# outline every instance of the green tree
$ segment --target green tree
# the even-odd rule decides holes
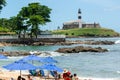
[[[0,27],[1,27],[5,26],[8,20],[9,19],[3,18],[1,18],[0,21]]]
[[[25,18],[27,18],[28,22],[27,20],[27,23],[30,24],[31,30],[31,39],[33,35],[34,37],[34,34],[37,39],[37,34],[39,30],[40,32],[39,28],[40,30],[39,25],[45,25],[46,23],[51,21],[50,18],[51,9],[44,5],[42,5],[39,3],[30,3],[30,5],[29,3],[27,7],[23,7],[19,13],[19,16],[21,16]]]
[[[34,34],[37,39],[37,35],[39,31],[40,31],[38,26],[40,25],[38,24],[44,24],[45,23],[43,18],[42,17],[37,15],[32,15],[34,16],[30,16],[30,20],[29,21],[32,27],[31,30],[31,36],[32,38],[32,34],[33,36]]]
[[[0,12],[4,5],[5,6],[6,5],[6,1],[4,0],[0,0]]]
[[[10,32],[12,30],[10,26],[10,20],[6,18],[1,18],[0,21],[0,27],[2,27],[4,29],[8,29]]]
[[[12,30],[13,31],[17,33],[18,34],[18,38],[21,38],[21,32],[23,31],[25,26],[24,27],[23,23],[24,25],[23,18],[19,16],[16,17],[16,16],[12,17],[10,19],[10,26]]]

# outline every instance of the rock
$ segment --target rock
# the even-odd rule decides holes
[[[30,52],[24,51],[11,51],[9,52],[1,52],[1,54],[3,54],[7,56],[25,56],[30,55]],[[36,55],[40,55],[42,53],[38,52],[36,53],[34,54]]]
[[[93,41],[90,43],[87,44],[98,45],[111,45],[115,43],[112,41]]]
[[[1,41],[0,46],[4,47],[2,46],[21,46],[30,45],[35,46],[48,45],[67,45],[80,44],[84,44],[97,45],[109,45],[116,44],[112,41],[96,41],[92,40],[82,41],[78,40],[74,41],[67,40],[64,42],[34,42],[26,43],[28,42],[19,43],[15,42],[17,43],[10,43],[2,42]]]
[[[60,48],[57,50],[56,51],[56,52],[65,53],[73,53],[86,52],[107,52],[108,50],[107,49],[103,49],[100,47],[95,48],[89,47],[77,46],[78,47],[66,48]]]

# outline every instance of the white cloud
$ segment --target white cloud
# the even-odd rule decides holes
[[[116,11],[120,10],[120,6],[112,6],[114,7],[109,7],[104,9],[104,11]]]

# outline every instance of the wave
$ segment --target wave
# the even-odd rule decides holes
[[[120,74],[120,71],[116,71],[116,72]]]
[[[40,52],[43,53],[38,56],[42,57],[49,56],[53,57],[58,56],[64,56],[65,54],[52,51],[44,51]]]
[[[118,40],[114,42],[116,43],[114,44],[120,44],[120,40]]]
[[[52,51],[30,51],[30,54],[36,54],[40,57],[45,57],[52,56],[50,57],[60,56],[64,56],[68,54],[66,54]],[[14,59],[12,60],[16,59],[19,59],[24,57],[26,56],[8,56],[9,59]]]

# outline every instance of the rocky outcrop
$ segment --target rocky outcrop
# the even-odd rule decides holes
[[[108,50],[107,49],[103,49],[100,47],[95,48],[89,47],[77,46],[78,47],[66,48],[60,48],[57,50],[56,51],[56,52],[65,53],[73,53],[86,52],[107,52]]]
[[[65,44],[67,43],[72,44],[84,44],[97,45],[109,45],[116,44],[112,41],[106,41],[108,40],[104,41],[99,41],[89,40],[83,41],[78,40],[74,41],[66,41]]]
[[[88,41],[90,42],[86,42],[86,44],[97,45],[111,45],[115,43],[112,41]]]
[[[68,45],[79,44],[83,44],[96,45],[111,45],[115,43],[112,41],[93,41],[95,40],[82,41],[78,40],[74,41],[65,40],[67,41],[63,42],[51,43],[45,42],[47,43],[41,42],[36,42],[30,45],[36,46],[45,45]]]
[[[1,52],[1,54],[4,54],[6,56],[25,56],[30,55],[30,52],[24,51],[11,51],[9,52]],[[43,53],[38,52],[36,53],[35,54],[35,55],[39,55]]]
[[[27,56],[33,54],[41,56],[54,56],[55,53],[59,54],[58,53],[57,52],[45,51],[7,51],[3,52],[0,52],[0,54],[2,54],[6,56],[12,57],[15,56],[13,57],[22,56]],[[61,55],[63,56],[65,54],[60,54]]]
[[[35,42],[27,44],[25,43],[8,43],[2,42],[1,41],[0,46],[18,46],[22,45],[20,46],[30,45],[35,46],[48,45],[67,45],[80,44],[84,44],[97,45],[109,45],[116,44],[112,41],[93,41],[95,40],[81,41],[80,40],[72,41],[67,40],[64,42],[53,42],[55,43],[51,42]]]

